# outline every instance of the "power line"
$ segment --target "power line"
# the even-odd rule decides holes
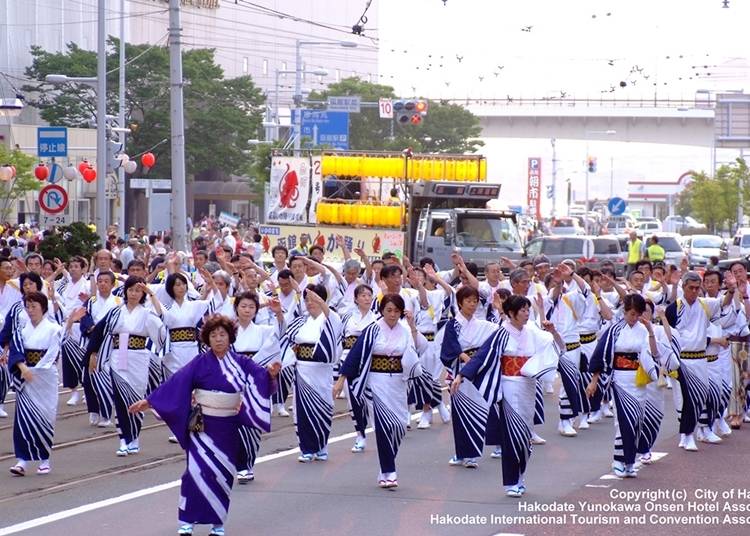
[[[129,65],[133,63],[150,51],[156,47],[160,45],[161,42],[166,40],[169,35],[168,30],[160,39],[139,54],[133,58],[130,59],[125,62],[125,66]],[[113,73],[119,71],[120,67],[119,65],[106,73],[109,75]],[[120,46],[125,46],[121,41]]]
[[[73,21],[63,22],[41,23],[37,22],[4,24],[4,26],[13,27],[20,27],[31,26],[35,27],[40,26],[62,26],[78,24],[98,23],[98,19],[93,19],[91,20]],[[165,13],[169,10],[159,10],[161,11],[140,12],[114,17],[105,18],[105,21],[115,21],[123,19],[133,18],[155,14]]]

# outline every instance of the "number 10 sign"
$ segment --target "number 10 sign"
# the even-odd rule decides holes
[[[393,119],[393,110],[392,99],[386,98],[379,98],[379,117],[386,119]]]

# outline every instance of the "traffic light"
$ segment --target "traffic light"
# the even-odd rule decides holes
[[[421,124],[424,116],[426,116],[428,109],[428,101],[420,99],[412,99],[408,100],[397,100],[393,102],[393,108],[397,121],[403,125],[410,124],[417,125]]]
[[[107,140],[107,172],[113,172],[117,170],[122,164],[121,160],[117,158],[119,154],[123,151],[124,144],[120,142],[112,140]]]
[[[597,161],[596,157],[593,157],[589,156],[587,160],[587,165],[589,174],[590,173],[595,173],[597,168]]]

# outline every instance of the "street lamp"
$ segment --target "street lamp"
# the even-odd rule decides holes
[[[301,147],[301,112],[302,96],[301,92],[302,76],[302,65],[301,46],[328,46],[333,45],[348,48],[355,48],[358,46],[356,42],[350,41],[312,41],[296,40],[295,88],[294,95],[294,102],[296,111],[296,115],[294,119],[294,132],[295,136],[294,143],[294,154],[298,157]]]
[[[267,106],[267,114],[265,126],[273,129],[270,136],[267,134],[266,138],[277,142],[279,138],[279,129],[280,125],[279,112],[279,76],[282,74],[296,74],[296,70],[283,70],[275,69],[275,75],[274,98],[274,107],[273,118],[269,117],[270,113],[270,107]],[[326,76],[330,73],[325,69],[316,69],[309,71],[304,71],[302,72],[318,76]]]
[[[11,117],[16,117],[20,115],[24,107],[22,99],[17,97],[13,98],[0,98],[0,116]]]
[[[586,149],[586,157],[585,166],[586,170],[585,177],[585,200],[584,223],[586,233],[589,234],[588,214],[589,210],[589,167],[588,163],[589,153],[589,135],[615,135],[617,130],[593,130],[591,131],[585,131]]]

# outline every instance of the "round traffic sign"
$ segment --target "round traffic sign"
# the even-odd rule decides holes
[[[625,211],[627,207],[627,202],[623,199],[618,197],[614,197],[609,200],[607,206],[608,210],[611,215],[617,216],[622,215]]]
[[[49,175],[47,179],[49,183],[54,184],[58,182],[63,179],[64,175],[63,174],[63,168],[58,164],[51,164]]]
[[[65,189],[60,186],[53,184],[51,184],[44,187],[39,193],[39,203],[42,210],[47,213],[52,214],[57,214],[64,211],[68,203],[68,195]]]

